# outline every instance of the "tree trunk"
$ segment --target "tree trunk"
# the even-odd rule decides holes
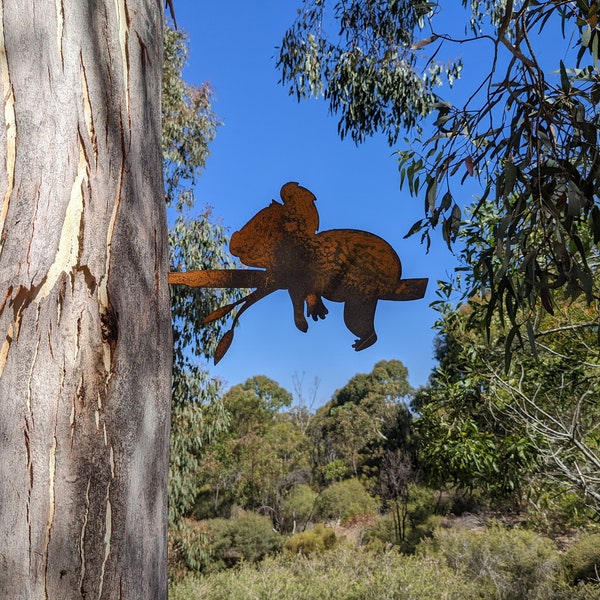
[[[79,598],[165,599],[167,594],[166,553],[170,383],[172,345],[167,277],[167,232],[161,162],[162,1],[158,0],[30,0],[0,0],[0,88],[4,122],[0,128],[0,561],[0,598],[71,600]]]

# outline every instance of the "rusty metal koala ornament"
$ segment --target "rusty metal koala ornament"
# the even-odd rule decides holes
[[[235,316],[231,328],[220,341],[215,352],[215,364],[224,356],[233,339],[233,328],[240,316],[249,306],[278,289],[287,289],[292,302],[295,326],[305,333],[309,326],[304,314],[315,320],[324,319],[328,312],[322,299],[344,303],[344,323],[357,338],[352,347],[357,351],[367,348],[378,340],[373,323],[378,300],[410,300],[423,298],[428,279],[401,279],[401,262],[395,251],[385,240],[371,233],[350,229],[334,229],[317,233],[319,226],[319,216],[315,205],[316,197],[307,189],[292,181],[282,186],[280,194],[282,203],[275,201],[257,213],[243,228],[232,235],[229,250],[245,264],[262,270],[193,271],[186,273],[169,273],[169,282],[173,284],[181,283],[199,287],[257,287],[255,291],[236,302],[220,308],[206,317],[205,323],[224,317],[237,305],[242,305]]]

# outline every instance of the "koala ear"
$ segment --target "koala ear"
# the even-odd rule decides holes
[[[299,186],[297,182],[288,182],[281,188],[280,195],[286,208],[291,211],[295,215],[294,219],[298,221],[298,226],[303,230],[308,232],[315,233],[319,226],[319,219],[318,212],[315,205],[316,197],[306,188]]]
[[[316,197],[307,189],[301,186],[296,182],[288,182],[281,187],[280,195],[284,203],[284,204],[301,203],[307,203],[312,201],[316,201]]]
[[[293,203],[296,190],[298,189],[298,182],[288,182],[282,186],[280,192],[280,196],[284,203],[285,204],[289,203]]]

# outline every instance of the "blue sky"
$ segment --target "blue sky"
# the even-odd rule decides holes
[[[403,278],[429,277],[429,285],[425,299],[409,302],[380,302],[376,314],[377,344],[358,353],[351,348],[354,338],[343,323],[342,304],[326,302],[330,312],[325,321],[309,322],[309,331],[305,335],[294,327],[291,302],[285,290],[278,292],[254,305],[241,318],[232,347],[217,367],[210,366],[210,372],[231,386],[259,373],[268,376],[291,391],[294,374],[304,377],[306,388],[317,377],[320,382],[315,404],[323,404],[356,373],[368,373],[378,360],[399,359],[407,366],[412,386],[424,385],[433,366],[433,325],[437,314],[429,305],[436,298],[437,280],[448,278],[456,263],[440,236],[434,236],[429,255],[416,237],[402,239],[414,221],[423,216],[423,201],[400,191],[396,157],[382,135],[357,147],[349,140],[341,142],[337,134],[337,122],[322,101],[297,102],[278,81],[279,75],[275,68],[276,47],[295,16],[298,2],[205,2],[179,0],[176,4],[178,26],[189,35],[190,54],[185,76],[194,85],[209,81],[216,94],[214,108],[224,124],[218,130],[207,165],[196,186],[197,202],[210,205],[231,233],[244,225],[254,214],[278,197],[280,186],[288,181],[297,181],[316,195],[322,230],[337,228],[365,229],[385,238],[396,250],[403,262]],[[407,147],[400,141],[397,148]]]

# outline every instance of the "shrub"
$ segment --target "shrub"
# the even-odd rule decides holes
[[[247,513],[230,522],[230,531],[234,546],[236,547],[245,561],[254,562],[261,560],[267,555],[281,550],[283,542],[283,537],[273,529],[272,521],[267,517],[251,513]]]
[[[310,518],[315,508],[315,501],[318,495],[306,484],[301,484],[293,487],[283,501],[283,509],[282,514],[286,528],[291,531],[297,523],[306,524]]]
[[[367,529],[363,532],[362,541],[365,544],[374,549],[382,547],[397,546],[401,552],[408,554],[413,553],[421,540],[432,535],[433,531],[438,527],[441,521],[441,517],[434,515],[419,515],[420,519],[418,522],[409,517],[407,530],[404,539],[399,540],[397,534],[397,526],[394,518],[392,514],[388,514],[379,518]]]
[[[433,490],[428,488],[416,485],[409,485],[409,499],[407,507],[408,515],[408,525],[405,536],[400,545],[401,550],[406,553],[413,553],[421,540],[432,535],[434,530],[438,527],[442,518],[435,514],[437,499]]]
[[[562,559],[562,563],[568,584],[577,584],[580,582],[591,582],[600,583],[600,534],[589,534],[581,537],[568,549]]]
[[[491,527],[483,533],[463,530],[437,530],[432,539],[423,541],[417,548],[419,555],[441,559],[447,565],[480,585],[486,598],[502,600],[531,600],[550,596],[556,574],[559,557],[557,548],[552,541],[529,531],[519,530],[506,530],[499,527]]]
[[[580,495],[573,492],[563,491],[551,488],[543,492],[536,490],[536,503],[538,510],[527,512],[527,527],[553,537],[568,533],[573,529],[588,529],[593,526],[596,520],[594,511],[585,504],[585,499]]]
[[[395,524],[394,519],[391,514],[387,514],[376,519],[373,524],[363,531],[361,542],[372,549],[377,549],[394,546],[398,544]]]
[[[174,600],[225,600],[250,598],[268,600],[435,600],[448,599],[473,600],[482,598],[475,586],[445,565],[428,559],[423,560],[393,552],[376,553],[345,544],[341,544],[325,554],[316,554],[309,558],[281,555],[267,559],[256,566],[244,565],[233,574],[231,571],[212,574],[201,579],[194,578],[172,585],[169,597]]]
[[[283,542],[282,536],[273,530],[271,521],[266,517],[242,511],[239,516],[233,519],[212,519],[201,521],[182,519],[169,532],[169,575],[174,580],[178,580],[190,572],[205,573],[217,571],[243,562],[256,563],[266,556],[281,550]]]
[[[234,519],[213,519],[205,521],[210,540],[209,549],[211,556],[210,570],[233,566],[242,561],[253,563],[260,561],[266,556],[281,549],[283,540],[282,536],[275,531],[269,518],[249,512],[242,512]]]
[[[320,476],[321,480],[327,484],[337,481],[341,481],[348,473],[348,468],[345,462],[341,459],[337,459],[323,466],[322,466],[317,469],[317,474]]]
[[[317,524],[314,529],[308,530],[291,536],[284,544],[284,550],[291,554],[301,554],[308,557],[316,553],[320,553],[333,547],[336,542],[336,537],[335,532],[331,529],[326,527],[322,524]]]
[[[378,501],[370,495],[358,479],[350,479],[344,481],[335,483],[323,490],[316,501],[315,512],[320,520],[336,520],[347,521],[353,517],[358,515],[369,514],[376,514],[378,509]]]
[[[190,571],[204,571],[210,561],[210,552],[209,548],[210,536],[205,523],[189,519],[180,519],[177,524],[169,529],[169,575],[172,580],[179,580]]]
[[[386,504],[388,512],[385,516],[376,520],[373,525],[364,532],[363,541],[373,546],[397,545],[403,553],[412,553],[421,539],[432,534],[433,530],[439,525],[441,518],[434,514],[436,509],[437,501],[434,491],[426,487],[410,484],[407,489],[408,494],[399,499],[389,498]]]

